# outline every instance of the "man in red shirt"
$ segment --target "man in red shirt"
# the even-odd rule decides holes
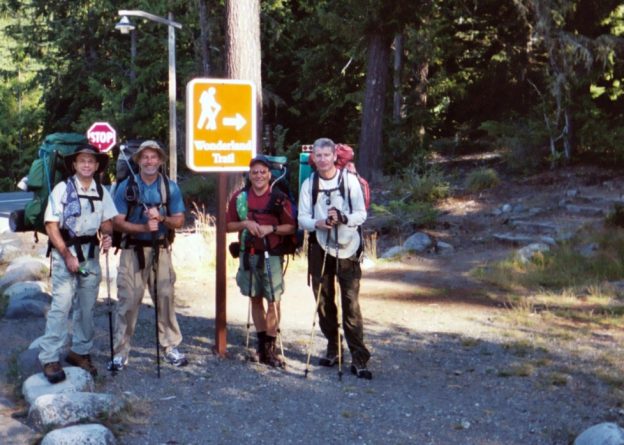
[[[283,237],[295,233],[296,223],[291,204],[287,196],[271,187],[270,161],[264,156],[260,155],[251,160],[249,174],[250,184],[234,194],[230,200],[226,218],[226,231],[231,232],[239,232],[240,246],[239,265],[236,280],[242,294],[251,298],[251,312],[258,339],[258,360],[262,363],[275,367],[284,366],[283,358],[278,355],[276,349],[276,340],[280,317],[280,307],[279,302],[284,289],[283,276],[282,272],[284,259],[280,252]],[[263,305],[266,298],[267,306]]]

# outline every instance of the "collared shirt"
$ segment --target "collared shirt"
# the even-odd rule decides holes
[[[76,236],[90,236],[96,234],[102,222],[111,219],[119,213],[109,192],[105,187],[102,187],[103,196],[101,200],[90,200],[84,197],[80,197],[81,213],[77,218],[76,231]],[[66,180],[57,184],[50,195],[44,216],[44,222],[58,222],[60,227],[63,228],[63,203],[67,187]],[[83,187],[79,180],[74,175],[72,178],[77,188],[78,195],[99,197],[95,180],[92,180],[90,184],[87,188]],[[93,204],[93,210],[92,212],[91,201]]]
[[[126,191],[129,181],[129,177],[119,184],[115,192],[114,201],[120,214],[127,215],[126,221],[136,224],[143,224],[147,223],[147,218],[145,215],[145,205],[149,208],[160,206],[160,215],[167,216],[166,209],[161,204],[167,197],[161,197],[161,187],[160,182],[162,179],[160,175],[152,184],[147,185],[138,174],[137,176],[138,194],[139,203],[129,203],[126,199]],[[167,204],[170,216],[186,212],[180,189],[175,182],[169,180],[169,200]],[[151,240],[151,233],[147,232],[139,234],[133,234],[132,237],[141,240]],[[159,223],[159,237],[165,236],[167,229],[163,223]],[[130,214],[128,214],[128,207],[132,206]]]

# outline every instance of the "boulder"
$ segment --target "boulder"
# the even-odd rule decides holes
[[[28,257],[20,257],[13,261],[6,270],[4,275],[0,280],[0,291],[3,291],[15,283],[32,280],[37,281],[44,278],[48,273],[49,269],[45,262],[34,257],[26,256]]]
[[[115,437],[111,431],[102,425],[98,424],[83,424],[54,430],[48,433],[41,442],[41,445],[117,445]]]
[[[386,259],[397,257],[407,252],[407,248],[406,250],[403,246],[395,246],[385,251],[381,256],[381,258]]]
[[[70,366],[71,367],[63,367],[66,374],[66,380],[59,383],[53,384],[49,383],[42,372],[33,375],[24,381],[22,388],[22,393],[26,402],[31,406],[37,398],[43,395],[65,393],[92,391],[94,390],[94,381],[92,376],[82,368]]]
[[[574,445],[624,445],[624,430],[614,423],[604,422],[591,427],[582,432],[574,441]]]
[[[446,255],[454,253],[455,249],[451,244],[442,241],[438,241],[436,244],[436,248],[438,253],[442,255]]]
[[[42,281],[26,281],[22,282],[15,283],[7,288],[4,292],[4,296],[18,300],[19,299],[28,298],[34,295],[47,292],[47,285]]]
[[[49,294],[42,292],[32,293],[28,298],[21,296],[18,298],[10,298],[5,314],[5,318],[12,319],[18,319],[34,317],[45,317],[50,307],[50,302],[51,298]],[[17,286],[18,282],[10,287]]]
[[[417,232],[410,236],[403,244],[403,249],[419,252],[423,252],[432,246],[433,242],[431,238],[425,233],[421,232]]]
[[[95,421],[99,418],[109,418],[124,408],[125,402],[120,398],[111,394],[107,394],[87,392],[44,394],[37,398],[31,406],[28,415],[29,423],[41,432],[56,427],[70,425],[85,421]]]
[[[532,261],[535,256],[539,253],[549,251],[551,247],[545,243],[532,243],[520,249],[516,252],[519,260],[521,263],[526,264]]]

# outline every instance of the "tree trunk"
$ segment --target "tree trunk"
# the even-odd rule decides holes
[[[381,153],[383,141],[383,121],[386,86],[389,72],[388,67],[390,52],[390,38],[379,32],[370,35],[368,41],[368,54],[365,95],[363,106],[362,124],[359,143],[358,162],[358,169],[364,177],[372,181],[380,177],[382,170]]]
[[[428,94],[428,83],[429,65],[428,61],[424,61],[418,64],[418,81],[416,87],[417,99],[416,106],[425,110],[427,106]],[[421,124],[418,131],[418,136],[421,148],[424,148],[426,130],[424,125]]]
[[[231,79],[248,80],[254,82],[256,89],[256,104],[257,118],[256,125],[257,151],[261,152],[262,142],[262,92],[261,69],[260,22],[260,0],[227,0],[226,5],[226,77]]]
[[[201,70],[202,74],[207,76],[211,73],[209,43],[210,43],[210,30],[207,15],[207,0],[198,0],[200,35],[199,44],[201,60]]]
[[[400,123],[401,117],[401,110],[402,98],[401,91],[402,63],[403,59],[402,55],[403,51],[403,35],[400,33],[396,33],[394,40],[394,56],[393,79],[394,98],[393,99],[393,122],[396,124]]]

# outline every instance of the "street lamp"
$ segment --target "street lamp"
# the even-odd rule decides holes
[[[129,16],[138,17],[166,25],[168,26],[168,59],[169,91],[169,175],[171,180],[177,181],[177,145],[176,122],[176,78],[175,55],[175,28],[181,29],[183,25],[174,21],[172,13],[168,13],[168,19],[161,17],[139,10],[119,10],[117,14],[123,18],[114,26],[123,34],[127,34],[136,28],[127,17]]]

